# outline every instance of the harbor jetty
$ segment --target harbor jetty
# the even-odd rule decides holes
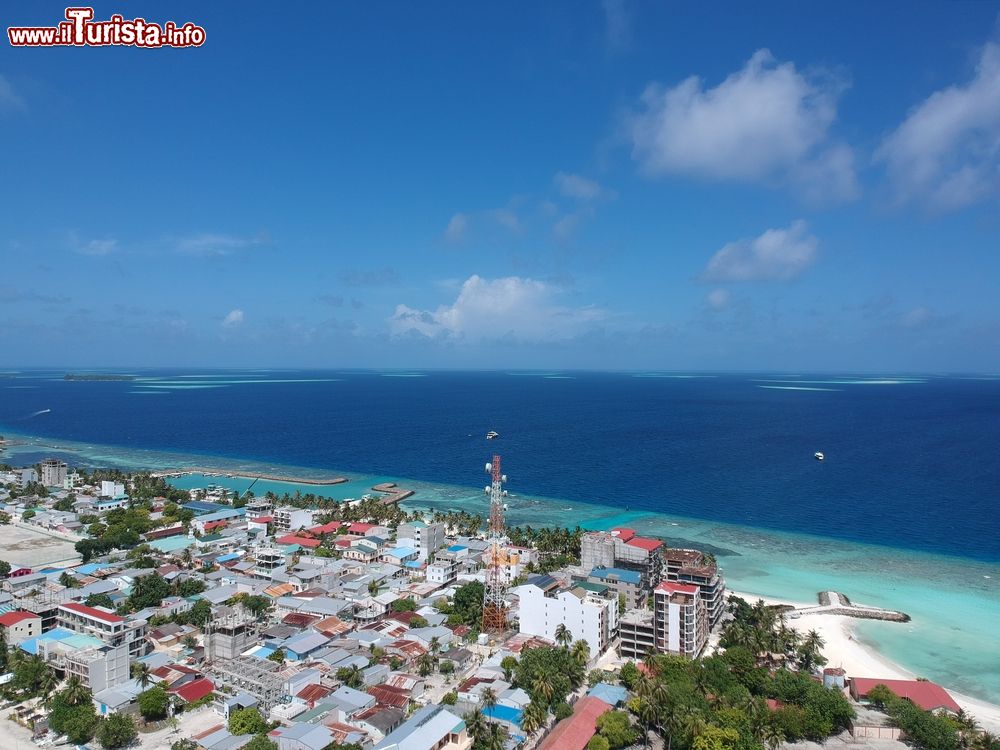
[[[374,485],[371,490],[382,493],[386,493],[386,496],[381,499],[382,505],[389,505],[400,502],[408,498],[414,494],[413,490],[399,488],[397,484],[393,482],[385,482]]]
[[[869,606],[853,604],[845,595],[834,591],[818,592],[819,604],[815,606],[790,608],[784,612],[790,618],[796,618],[807,615],[816,614],[836,615],[852,617],[860,619],[868,619],[898,622],[909,622],[911,618],[908,614],[898,611]]]
[[[224,471],[217,469],[198,467],[193,467],[182,470],[173,470],[153,472],[152,476],[164,478],[177,477],[194,474],[202,474],[209,476],[275,481],[318,486],[328,486],[346,483],[351,480],[344,477],[338,477],[330,479],[319,479],[286,475],[232,471]]]

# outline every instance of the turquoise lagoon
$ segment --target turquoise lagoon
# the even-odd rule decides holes
[[[509,498],[508,522],[513,525],[553,525],[603,529],[624,525],[667,540],[671,545],[701,548],[715,553],[732,590],[811,603],[822,590],[838,590],[857,602],[904,611],[913,618],[910,623],[857,622],[856,636],[900,666],[965,694],[1000,704],[1000,564],[691,518],[591,504],[583,501],[514,495]],[[255,472],[315,479],[349,476],[350,483],[326,486],[262,480],[253,485],[254,494],[303,492],[336,499],[359,498],[379,482],[394,481],[417,492],[405,505],[406,509],[488,511],[483,490],[383,476],[235,460],[230,458],[134,449],[10,435],[18,441],[6,450],[5,462],[33,462],[55,453],[83,465],[156,470],[211,466],[222,472]],[[192,474],[170,480],[176,486],[187,489],[215,484],[245,492],[253,479]],[[470,467],[471,478],[479,467]]]

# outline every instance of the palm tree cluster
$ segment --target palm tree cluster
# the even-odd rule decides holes
[[[809,672],[828,663],[821,651],[825,643],[818,631],[811,630],[804,635],[789,627],[784,614],[779,608],[766,605],[762,599],[751,606],[738,597],[730,596],[729,609],[734,618],[725,628],[719,642],[724,648],[743,647],[755,656],[759,665],[779,666],[793,664],[801,670]]]

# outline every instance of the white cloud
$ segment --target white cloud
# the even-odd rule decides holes
[[[810,185],[813,192],[823,198],[848,199],[858,194],[849,147],[832,143],[828,132],[836,117],[836,102],[844,84],[830,75],[807,75],[797,70],[792,62],[778,63],[767,49],[758,50],[741,70],[732,74],[714,88],[705,88],[701,79],[693,75],[672,88],[653,83],[642,93],[642,110],[632,115],[629,124],[633,157],[649,176],[679,174],[714,180],[760,181]]]
[[[445,231],[445,238],[451,242],[459,242],[464,239],[469,225],[469,217],[465,214],[460,212],[453,215],[449,222]]]
[[[16,92],[11,84],[4,76],[0,75],[0,111],[9,110],[24,110],[26,105],[22,97]]]
[[[474,274],[463,283],[456,299],[452,304],[439,306],[435,311],[420,310],[399,304],[389,322],[393,335],[419,334],[431,338],[445,338],[464,341],[477,341],[504,338],[526,341],[549,341],[570,338],[583,332],[606,317],[605,311],[595,307],[571,307],[558,304],[557,299],[562,290],[556,286],[540,280],[512,276],[490,280]]]
[[[222,322],[222,326],[225,328],[232,328],[240,326],[244,321],[244,313],[242,309],[232,309],[225,317]]]
[[[445,241],[456,243],[461,242],[468,238],[474,229],[479,230],[498,226],[507,230],[512,234],[520,234],[522,230],[521,220],[516,212],[510,208],[504,207],[472,212],[457,212],[451,218],[444,232]]]
[[[202,233],[179,239],[176,245],[177,251],[183,254],[204,257],[219,257],[231,255],[252,247],[265,244],[267,240],[265,236],[248,237],[211,233]]]
[[[631,17],[624,0],[603,0],[602,5],[605,16],[606,28],[606,41],[610,51],[621,51],[629,46],[631,39]]]
[[[74,248],[77,253],[90,256],[104,256],[109,255],[115,252],[117,248],[117,240],[109,238],[107,239],[95,239],[84,242],[78,242]]]
[[[729,243],[713,255],[701,277],[705,282],[785,281],[793,279],[815,262],[817,256],[818,240],[808,233],[806,223],[800,220],[793,222],[788,229],[769,229],[755,239],[744,239]]]
[[[721,288],[717,288],[708,293],[706,297],[706,302],[713,310],[720,311],[726,308],[729,304],[732,296],[728,290]]]
[[[935,210],[955,209],[1000,193],[1000,44],[990,43],[983,48],[973,78],[964,85],[955,85],[935,92],[910,112],[905,120],[885,139],[876,152],[876,160],[885,163],[897,198],[901,202],[918,201]]]
[[[927,325],[933,318],[933,314],[931,310],[924,306],[919,306],[910,310],[901,316],[900,322],[903,327],[910,328],[918,328]]]
[[[602,187],[595,181],[576,174],[565,173],[560,171],[554,177],[555,186],[563,196],[585,201],[596,199],[602,195]]]

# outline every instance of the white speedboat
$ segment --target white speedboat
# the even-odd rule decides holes
[[[821,452],[818,452],[814,453],[814,458],[819,461],[823,461],[825,458],[824,454]]]
[[[487,440],[491,440],[495,439],[499,437],[499,433],[491,430],[491,431],[487,432],[486,434],[486,438]]]

